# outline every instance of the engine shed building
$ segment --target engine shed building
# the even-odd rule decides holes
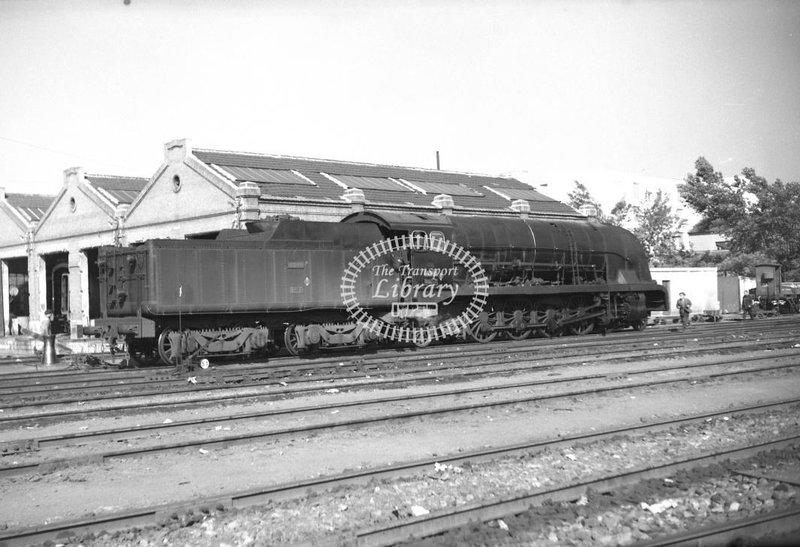
[[[12,272],[26,273],[29,287],[28,324],[35,332],[45,309],[53,309],[61,332],[70,332],[74,338],[99,315],[97,252],[99,246],[132,244],[152,239],[214,238],[223,229],[243,227],[245,222],[288,215],[305,220],[338,221],[353,213],[365,210],[488,216],[531,216],[551,218],[582,217],[574,209],[537,191],[514,178],[395,166],[193,148],[187,138],[168,142],[164,148],[164,160],[150,179],[86,174],[82,168],[67,169],[61,191],[30,218],[22,218],[8,198],[0,202],[0,222],[14,223],[16,233],[0,240],[0,257],[3,261],[3,295],[9,295]],[[9,310],[4,298],[4,324],[8,324]]]
[[[29,194],[6,193],[4,188],[0,188],[0,320],[2,320],[2,335],[17,334],[28,327],[30,300],[29,277],[29,257],[33,247],[33,232],[53,200],[53,196]]]
[[[29,266],[29,276],[32,288],[31,319],[38,321],[46,308],[54,312],[54,327],[57,332],[73,331],[77,335],[80,330],[78,326],[88,325],[91,318],[99,314],[97,259],[97,248],[104,245],[121,244],[122,224],[127,208],[148,182],[147,178],[86,174],[82,168],[66,169],[63,186],[33,231],[33,251]]]

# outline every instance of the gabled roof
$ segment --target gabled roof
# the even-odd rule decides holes
[[[102,211],[110,217],[115,216],[121,205],[126,206],[130,205],[149,181],[145,178],[135,177],[86,174],[79,166],[65,170],[65,182],[57,196],[52,201],[35,228],[35,233],[38,237],[49,223],[51,216],[67,193],[76,189],[84,195]]]
[[[85,179],[106,199],[113,205],[127,204],[131,204],[148,182],[148,178],[86,174]]]
[[[27,222],[38,222],[43,216],[54,199],[54,196],[31,194],[5,193],[6,200]]]
[[[341,203],[344,191],[349,188],[360,188],[364,193],[367,203],[419,207],[430,207],[434,197],[440,193],[452,196],[456,209],[508,210],[514,199],[526,199],[530,204],[532,213],[577,214],[571,207],[537,192],[530,186],[512,178],[416,168],[285,156],[193,149],[193,155],[222,177],[234,183],[253,182],[260,186],[262,198],[313,200]]]

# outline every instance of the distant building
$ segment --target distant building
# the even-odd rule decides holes
[[[708,253],[713,256],[716,255],[726,255],[729,251],[729,245],[727,240],[721,235],[710,231],[704,228],[702,224],[698,223],[689,230],[687,234],[690,247],[695,253]]]

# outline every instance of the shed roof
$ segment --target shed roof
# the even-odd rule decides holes
[[[47,195],[31,194],[5,193],[6,201],[24,218],[30,222],[38,222],[43,216],[54,199],[54,196]]]
[[[193,155],[220,175],[234,183],[253,182],[259,185],[262,197],[317,200],[341,203],[344,191],[349,188],[360,188],[364,193],[367,203],[429,208],[434,197],[443,193],[452,196],[456,209],[508,210],[514,199],[525,199],[529,201],[532,213],[577,215],[571,207],[537,192],[530,186],[512,178],[448,171],[286,156],[194,149]]]
[[[85,179],[101,194],[114,205],[127,204],[131,204],[149,181],[148,178],[86,174]]]

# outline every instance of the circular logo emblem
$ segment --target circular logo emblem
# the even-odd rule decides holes
[[[441,237],[431,238],[427,235],[415,236],[400,236],[376,242],[358,253],[348,264],[341,279],[341,298],[350,316],[379,338],[424,345],[433,341],[460,334],[477,319],[488,299],[488,280],[480,263],[464,248]],[[360,297],[370,303],[360,301]]]

